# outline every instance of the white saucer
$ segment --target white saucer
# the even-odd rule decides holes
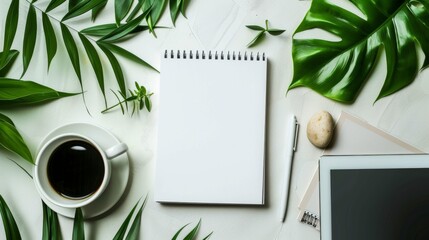
[[[129,162],[127,154],[122,154],[111,161],[112,172],[110,182],[106,189],[98,199],[86,206],[82,208],[82,213],[85,218],[90,218],[98,216],[102,214],[114,206],[121,197],[127,186],[129,175]],[[101,147],[106,149],[121,142],[112,134],[108,131],[100,127],[86,123],[73,123],[71,124],[65,125],[54,130],[45,137],[40,146],[42,146],[49,140],[58,135],[66,133],[75,133],[84,135],[96,141]],[[55,205],[40,194],[40,190],[36,184],[36,188],[43,201],[53,210],[59,214],[67,217],[74,218],[75,213],[75,209],[71,208],[65,208]]]

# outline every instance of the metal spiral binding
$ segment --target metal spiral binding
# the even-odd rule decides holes
[[[320,222],[318,215],[312,213],[307,211],[304,211],[304,213],[300,221],[307,224],[312,226],[316,228]]]
[[[231,53],[229,51],[225,53],[221,50],[219,54],[216,50],[213,55],[212,51],[195,51],[195,55],[192,50],[188,52],[184,50],[183,51],[177,50],[176,55],[173,50],[165,50],[164,58],[177,59],[193,59],[226,60],[237,60],[242,61],[240,60],[249,61],[266,61],[265,53],[260,54],[258,51],[255,56],[252,51],[249,55],[246,51],[242,56],[241,52],[235,53],[235,51]]]

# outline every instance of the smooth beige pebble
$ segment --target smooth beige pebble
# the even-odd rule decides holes
[[[334,130],[334,122],[332,117],[327,111],[322,111],[312,116],[307,125],[307,136],[310,142],[315,146],[319,148],[324,148],[328,146],[333,136]]]

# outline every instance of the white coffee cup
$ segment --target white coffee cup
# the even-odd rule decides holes
[[[67,133],[55,137],[43,145],[37,156],[34,171],[34,181],[39,194],[52,203],[61,207],[68,208],[78,208],[89,204],[101,196],[108,185],[111,174],[111,160],[127,151],[127,145],[124,143],[119,143],[105,150],[93,140],[83,135],[72,133]],[[83,193],[86,191],[91,191],[85,195],[74,196],[76,192]],[[97,180],[92,180],[87,184],[87,179],[92,178],[92,171]],[[89,189],[84,189],[88,186],[93,186]]]

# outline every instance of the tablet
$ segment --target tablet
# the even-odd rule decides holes
[[[320,180],[321,240],[362,240],[429,239],[429,155],[359,155],[357,156],[322,156],[319,162]]]

